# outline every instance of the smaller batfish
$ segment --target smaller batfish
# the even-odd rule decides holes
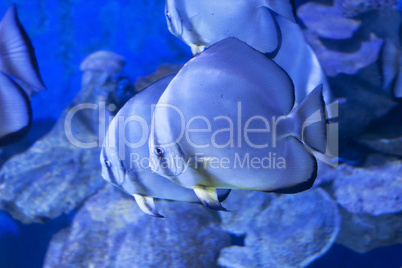
[[[147,214],[158,217],[162,217],[155,206],[154,198],[182,201],[191,202],[200,202],[192,190],[184,188],[153,172],[149,167],[149,159],[148,142],[151,120],[152,109],[171,80],[174,76],[168,76],[158,81],[129,100],[117,114],[112,121],[109,127],[104,143],[100,158],[103,178],[125,192],[133,196],[141,209]],[[219,200],[223,200],[227,197],[229,190],[222,190]]]

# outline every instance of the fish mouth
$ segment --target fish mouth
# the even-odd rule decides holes
[[[171,177],[175,177],[179,176],[184,172],[185,168],[185,163],[182,159],[180,162],[181,162],[180,164],[172,161],[172,167],[170,168],[165,168],[166,176]]]
[[[169,177],[176,177],[180,175],[184,172],[186,164],[185,161],[180,159],[181,160],[175,161],[172,156],[171,162],[169,163],[167,163],[167,169],[165,166],[164,170],[165,175]]]
[[[166,177],[174,177],[178,176],[184,172],[185,168],[185,162],[183,161],[179,161],[181,162],[180,164],[174,161],[173,157],[169,160],[165,158],[160,159],[156,159],[157,163],[154,163],[154,161],[150,161],[149,166],[152,172],[159,174]]]
[[[186,164],[183,159],[182,161],[181,159],[181,164],[180,166],[176,165],[175,166],[175,171],[173,175],[175,177],[179,176],[180,175],[184,172]]]

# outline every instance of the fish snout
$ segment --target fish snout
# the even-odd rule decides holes
[[[151,159],[149,165],[152,171],[162,176],[167,177],[176,177],[184,172],[186,166],[186,162],[180,157],[172,153],[166,152],[159,148],[154,148],[154,155]]]

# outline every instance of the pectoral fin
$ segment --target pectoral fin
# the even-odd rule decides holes
[[[196,55],[204,51],[205,50],[205,46],[190,45],[191,49],[193,55]]]
[[[143,212],[149,215],[160,218],[164,218],[165,217],[161,215],[156,208],[154,203],[154,199],[150,197],[142,195],[134,194],[133,195],[138,205]]]
[[[194,191],[197,196],[204,205],[214,210],[218,210],[227,211],[221,204],[218,199],[218,196],[215,188],[211,187],[195,186]]]

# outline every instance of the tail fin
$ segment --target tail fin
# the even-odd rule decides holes
[[[319,85],[292,111],[289,117],[297,121],[292,125],[297,128],[294,131],[296,137],[306,145],[311,148],[322,153],[326,153],[327,137],[327,131],[326,116],[325,105],[322,94],[323,86]]]
[[[273,11],[279,15],[292,22],[296,23],[296,10],[294,0],[265,0],[263,1],[265,5],[265,6]]]

